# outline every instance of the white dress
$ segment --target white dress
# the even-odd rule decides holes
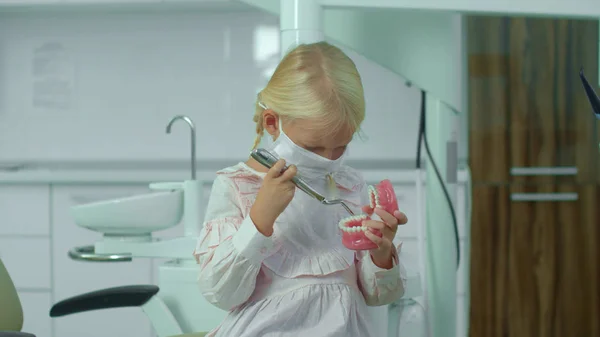
[[[241,163],[218,172],[213,185],[204,223],[194,254],[200,267],[198,282],[203,296],[212,304],[229,312],[223,322],[206,336],[213,337],[284,337],[290,336],[329,337],[377,337],[372,326],[367,307],[389,304],[402,296],[406,279],[399,264],[398,255],[394,251],[394,267],[388,270],[377,267],[372,261],[368,252],[357,252],[346,249],[342,244],[336,221],[306,228],[306,223],[315,223],[313,215],[323,211],[338,219],[344,216],[342,207],[326,206],[305,201],[303,192],[298,191],[290,205],[302,203],[296,212],[282,216],[277,220],[272,237],[266,237],[259,233],[248,214],[261,185],[263,174]],[[356,213],[368,202],[365,181],[358,172],[347,166],[335,175],[338,188]],[[306,211],[306,204],[310,205],[310,212]],[[329,208],[320,211],[320,206]]]

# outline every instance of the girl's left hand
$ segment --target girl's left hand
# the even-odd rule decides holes
[[[370,250],[370,253],[374,263],[381,268],[388,269],[392,268],[393,264],[392,259],[392,254],[394,249],[393,240],[396,234],[398,226],[406,224],[408,220],[405,214],[399,211],[394,212],[394,214],[390,214],[381,208],[377,207],[374,209],[368,206],[364,206],[363,211],[368,214],[372,214],[373,212],[379,216],[382,221],[372,220],[368,220],[364,221],[364,225],[369,227],[370,231],[366,231],[365,234],[371,241],[377,244],[378,248]],[[379,230],[382,234],[382,238],[372,232],[374,230]]]

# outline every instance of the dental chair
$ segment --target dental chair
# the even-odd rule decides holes
[[[88,311],[104,309],[130,307],[142,307],[151,301],[154,295],[159,292],[159,287],[152,285],[131,285],[104,289],[72,297],[64,300],[53,305],[50,311],[50,317],[58,317]],[[34,335],[21,331],[24,321],[22,306],[15,287],[0,257],[0,337],[37,337]],[[195,333],[181,334],[173,337],[203,337],[208,333],[203,332]]]

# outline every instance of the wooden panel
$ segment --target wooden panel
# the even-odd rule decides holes
[[[537,19],[525,18],[470,17],[468,21],[470,128],[470,164],[475,182],[534,182],[539,183],[600,182],[600,157],[597,146],[598,140],[596,126],[578,76],[579,69],[583,66],[591,83],[598,83],[598,21]],[[577,166],[579,173],[576,177],[553,177],[533,178],[511,177],[509,173],[511,167],[552,167],[556,166]]]
[[[473,191],[473,209],[471,251],[471,272],[470,337],[518,337],[525,336],[548,337],[591,337],[600,336],[600,327],[597,319],[600,315],[598,252],[600,213],[600,187],[594,184],[580,185],[547,185],[533,186],[476,186]],[[515,193],[577,193],[579,201],[511,201],[510,196]]]
[[[471,227],[470,282],[470,324],[469,335],[473,337],[504,337],[507,292],[508,260],[508,239],[510,219],[510,212],[509,189],[505,187],[473,187],[473,210]]]

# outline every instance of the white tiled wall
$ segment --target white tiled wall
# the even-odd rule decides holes
[[[164,128],[171,116],[184,113],[195,120],[198,130],[198,159],[236,159],[245,157],[254,137],[252,117],[255,94],[265,85],[279,58],[278,18],[258,12],[226,13],[178,12],[66,12],[54,11],[50,14],[36,13],[0,13],[0,161],[184,159],[188,157],[188,133],[182,125],[177,125],[173,134],[165,135]],[[367,103],[367,118],[363,126],[366,138],[353,143],[351,157],[365,159],[413,159],[416,146],[420,97],[419,90],[405,86],[405,80],[374,64],[357,54],[349,51],[363,77]],[[394,143],[393,151],[372,149],[388,149]],[[40,67],[49,64],[55,67]]]

